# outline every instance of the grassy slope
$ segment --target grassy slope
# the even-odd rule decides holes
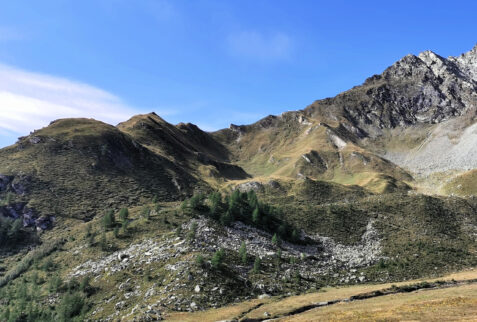
[[[473,210],[475,206],[471,201],[394,194],[373,196],[358,187],[345,188],[339,185],[308,180],[294,186],[281,182],[281,186],[294,194],[288,195],[266,188],[261,198],[283,208],[287,219],[308,232],[332,237],[347,246],[359,241],[369,219],[373,219],[382,238],[383,252],[390,259],[357,270],[356,274],[365,273],[369,280],[397,281],[425,276],[437,276],[443,272],[455,270],[475,265],[475,243],[471,238],[476,221]],[[135,305],[141,303],[151,305],[173,295],[193,299],[198,305],[210,307],[213,295],[218,295],[217,291],[211,291],[218,284],[226,290],[219,298],[215,298],[219,306],[234,302],[237,297],[244,298],[250,290],[246,288],[226,270],[217,272],[201,269],[194,263],[197,252],[185,252],[166,260],[149,264],[138,260],[134,266],[116,273],[105,272],[91,282],[96,292],[87,299],[91,306],[90,313],[100,308],[92,317],[96,319],[105,318],[115,312],[115,304],[123,300],[127,303],[122,315],[129,313]],[[158,243],[175,239],[175,231],[178,226],[191,220],[194,213],[186,215],[177,209],[178,203],[161,203],[161,213],[153,213],[149,221],[141,217],[142,207],[130,208],[131,222],[127,233],[120,233],[119,238],[115,238],[111,229],[106,232],[106,250],[100,245],[102,230],[100,217],[94,218],[91,223],[65,217],[50,231],[46,232],[40,237],[45,244],[52,240],[65,239],[66,243],[58,250],[37,261],[24,273],[3,290],[10,294],[15,294],[15,289],[27,283],[29,289],[33,287],[31,283],[36,273],[43,282],[38,285],[37,296],[41,302],[49,296],[48,285],[53,273],[41,269],[47,261],[53,261],[55,271],[65,280],[75,267],[90,260],[97,261],[117,250],[126,249],[132,245],[149,241]],[[119,285],[129,279],[130,285],[138,286],[143,295],[150,287],[166,292],[146,299],[133,297],[125,300],[121,297],[117,298]],[[272,259],[264,257],[264,273],[248,275],[251,280],[260,283],[273,281],[275,272]],[[8,271],[14,268],[25,253],[6,257],[0,265]],[[186,263],[186,273],[182,274],[166,269],[167,264],[179,264]],[[226,263],[231,266],[239,261],[233,252],[227,252]],[[92,245],[88,246],[87,228],[90,223],[95,237]],[[233,309],[235,314],[247,307],[257,305],[256,300],[250,304],[241,304]],[[298,285],[288,284],[287,292],[304,292]],[[164,288],[178,283],[184,285],[173,291]],[[195,284],[200,284],[202,290],[198,295],[194,291]],[[210,260],[211,254],[205,248],[200,251]],[[166,307],[160,311],[172,311],[175,307]],[[18,300],[13,299],[11,305],[18,304]],[[329,279],[328,283],[337,283],[334,279]],[[350,203],[338,201],[347,198]],[[186,278],[187,274],[193,276],[192,280]],[[326,292],[317,294],[332,294],[325,288]]]
[[[199,184],[197,180],[165,158],[156,155],[134,142],[129,136],[122,133],[112,126],[89,119],[67,119],[57,121],[47,127],[35,132],[28,137],[22,139],[14,145],[0,151],[0,173],[25,176],[29,178],[26,183],[27,193],[23,198],[32,207],[44,214],[51,214],[81,218],[90,218],[106,207],[116,207],[140,203],[142,198],[149,198],[153,195],[157,195],[163,200],[173,200],[190,191],[190,187]],[[35,144],[31,142],[32,138],[39,138],[40,142]],[[181,186],[181,191],[175,186],[174,180]]]
[[[477,170],[474,169],[463,173],[455,177],[443,186],[442,191],[446,194],[453,194],[461,196],[469,196],[477,194]]]
[[[237,163],[253,176],[276,176],[284,178],[295,178],[303,175],[314,179],[325,180],[345,184],[355,184],[363,186],[374,192],[378,193],[410,189],[405,182],[411,182],[413,177],[395,165],[359,147],[355,136],[335,122],[322,123],[319,119],[305,118],[301,112],[289,112],[277,117],[268,117],[254,124],[247,126],[242,126],[235,130],[228,129],[213,133],[214,137],[228,147]],[[346,146],[338,146],[336,142],[337,137],[346,142]]]
[[[247,173],[237,166],[229,163],[229,151],[207,133],[201,130],[196,126],[190,123],[186,124],[182,123],[175,126],[165,121],[154,113],[143,115],[137,115],[129,120],[118,125],[119,130],[130,135],[138,142],[152,151],[177,164],[179,164],[200,180],[205,180],[211,185],[216,187],[228,180],[244,179],[248,177]]]

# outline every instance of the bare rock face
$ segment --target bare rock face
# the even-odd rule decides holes
[[[330,117],[331,114],[338,118],[344,123],[350,123],[363,131],[369,136],[375,136],[381,133],[380,129],[400,127],[404,127],[420,123],[439,123],[477,108],[477,46],[470,51],[458,57],[444,58],[430,51],[426,51],[417,55],[407,55],[388,68],[380,75],[375,75],[367,79],[364,84],[331,98],[315,102],[305,110],[309,115]]]
[[[475,81],[477,81],[477,44],[476,44],[471,51],[468,52],[463,54],[458,57],[449,57],[449,59],[457,65],[458,65],[460,70],[467,76]]]

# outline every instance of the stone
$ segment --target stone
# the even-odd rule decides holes
[[[125,304],[125,301],[121,301],[117,303],[116,302],[115,307],[116,311],[118,311],[122,310],[125,306],[126,302]]]

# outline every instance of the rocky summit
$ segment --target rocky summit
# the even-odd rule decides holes
[[[368,298],[432,288],[446,288],[474,282],[438,281],[437,277],[477,266],[477,180],[477,46],[458,57],[444,58],[431,51],[406,56],[362,84],[331,98],[319,100],[303,109],[269,116],[249,125],[236,125],[214,132],[207,132],[190,123],[170,124],[155,113],[137,115],[115,126],[91,119],[60,119],[19,139],[15,144],[0,150],[0,320],[11,321],[149,321],[165,319],[188,321],[224,319],[250,321],[289,317],[321,307]],[[326,301],[314,300],[306,305],[296,304],[306,298],[320,299],[331,287],[348,286]],[[429,284],[402,284],[414,279],[427,279]],[[359,289],[359,295],[345,293]]]

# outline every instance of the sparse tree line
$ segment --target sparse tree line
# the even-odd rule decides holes
[[[95,290],[90,284],[90,279],[88,276],[84,277],[79,281],[74,278],[67,282],[63,281],[59,275],[53,272],[58,268],[51,261],[51,259],[47,259],[43,264],[35,263],[36,270],[27,277],[23,276],[16,284],[9,284],[5,287],[0,289],[0,297],[4,301],[0,311],[0,320],[9,322],[18,321],[82,321],[87,311],[89,310],[88,297],[94,294]],[[43,305],[43,294],[58,295],[59,299],[55,305]],[[46,271],[40,275],[37,271]]]
[[[181,205],[182,211],[196,211],[212,219],[225,226],[229,226],[235,221],[241,221],[244,223],[271,233],[273,237],[272,241],[275,245],[279,246],[281,239],[295,243],[301,242],[298,230],[285,221],[283,211],[278,207],[274,207],[266,203],[261,202],[253,190],[241,193],[239,190],[235,190],[230,194],[224,196],[219,192],[213,192],[207,196],[201,193],[195,194],[190,198],[185,200]]]
[[[63,244],[65,240],[56,240],[43,244],[25,256],[17,265],[0,278],[0,321],[82,321],[89,307],[87,299],[96,291],[90,284],[90,280],[87,276],[78,281],[74,278],[65,283],[58,273],[60,264],[54,262],[49,255]],[[55,304],[44,305],[44,294],[59,296]],[[31,273],[23,274],[31,269]],[[15,283],[11,282],[16,279]]]
[[[22,235],[22,231],[23,223],[21,218],[15,219],[4,217],[0,215],[0,247],[16,242],[20,239]]]

